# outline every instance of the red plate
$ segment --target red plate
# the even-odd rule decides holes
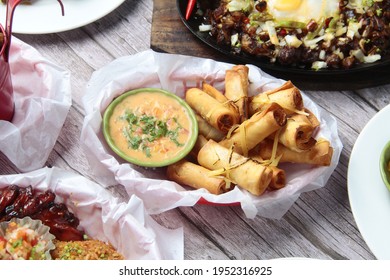
[[[217,203],[211,202],[207,200],[202,197],[198,200],[197,204],[202,205],[219,206],[240,206],[240,202],[226,203]]]

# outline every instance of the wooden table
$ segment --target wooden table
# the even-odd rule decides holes
[[[219,207],[203,205],[192,207],[183,207],[153,216],[157,221],[168,228],[184,227],[184,259],[266,259],[286,257],[303,257],[323,259],[375,259],[363,239],[357,227],[349,204],[347,188],[347,172],[349,159],[353,145],[360,132],[371,117],[390,102],[390,84],[379,86],[365,87],[355,90],[305,90],[306,94],[310,97],[321,107],[333,114],[338,120],[339,134],[344,146],[338,166],[324,188],[303,194],[281,220],[274,220],[257,217],[252,220],[246,218],[239,207]],[[71,71],[73,104],[57,142],[47,162],[47,166],[54,166],[73,171],[93,180],[89,167],[79,143],[84,114],[81,100],[85,86],[93,72],[116,58],[133,54],[151,48],[162,51],[175,52],[167,42],[164,49],[155,36],[164,36],[168,40],[180,32],[184,41],[180,42],[190,49],[196,45],[201,51],[192,55],[213,57],[214,53],[203,46],[190,34],[186,31],[179,18],[173,0],[143,0],[127,0],[117,9],[105,17],[91,24],[74,30],[49,35],[29,35],[15,34],[18,38],[34,47],[47,58]],[[19,172],[4,155],[0,155],[0,174],[11,174]],[[119,188],[112,190],[114,194],[126,197],[124,191]],[[216,54],[215,59],[224,59]]]

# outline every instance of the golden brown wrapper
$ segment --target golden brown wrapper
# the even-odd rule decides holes
[[[238,123],[239,119],[239,115],[237,111],[227,104],[223,104],[214,98],[203,91],[197,88],[192,88],[188,90],[187,89],[185,101],[204,119],[211,125],[222,132],[227,133],[232,126]]]
[[[298,152],[312,148],[315,144],[316,140],[312,137],[316,127],[314,127],[311,120],[305,115],[299,114],[295,114],[288,118],[286,125],[280,129],[278,136],[278,141],[285,146],[293,150]],[[275,137],[274,134],[271,138]]]
[[[167,172],[166,172],[168,179],[173,181],[179,184],[189,186],[198,189],[202,188],[206,189],[211,193],[216,195],[225,192],[226,183],[224,179],[213,176],[210,176],[210,170],[206,169],[206,168],[188,161],[182,160],[178,162],[167,167]]]
[[[313,112],[312,113],[309,109],[305,108],[302,110],[308,115],[306,115],[309,121],[313,127],[314,129],[320,126],[320,122],[316,116],[315,116]]]
[[[232,67],[232,69],[226,71],[225,78],[225,95],[227,98],[235,103],[238,109],[240,116],[240,123],[248,119],[248,76],[249,68],[244,65],[237,65]]]
[[[196,118],[198,123],[198,128],[199,134],[203,135],[206,139],[212,139],[218,142],[222,140],[225,136],[225,134],[220,131],[212,126],[200,116],[196,114]]]
[[[208,140],[208,139],[203,136],[204,135],[199,134],[194,146],[189,155],[193,157],[193,159],[197,160],[197,157],[200,150],[203,146],[207,144]]]
[[[244,91],[244,92],[248,92],[249,80],[249,76],[248,78],[249,73],[249,69],[247,66],[243,65],[236,65],[232,67],[232,70],[237,71],[240,75],[241,78]]]
[[[232,110],[237,111],[239,114],[238,108],[234,102],[230,100],[220,91],[209,84],[205,82],[203,82],[202,85],[202,90],[221,103],[228,107]]]
[[[202,85],[202,90],[217,100],[221,103],[223,103],[228,102],[228,98],[221,92],[211,85],[205,82],[203,82]]]
[[[320,140],[310,149],[305,151],[299,152],[294,151],[290,149],[279,143],[278,142],[276,153],[277,158],[281,155],[279,162],[283,162],[302,163],[310,164],[322,166],[330,166],[333,154],[333,149],[331,146],[329,141],[325,140]],[[267,139],[262,142],[254,149],[251,152],[251,156],[257,160],[266,159],[270,159],[272,155],[273,145],[273,139]]]
[[[221,170],[227,179],[253,194],[258,196],[264,193],[264,192],[268,187],[272,178],[272,170],[256,162],[237,153],[233,152],[229,149],[224,147],[212,140],[209,140],[207,144],[199,151],[198,158],[199,164],[210,170]]]
[[[275,89],[261,93],[257,95],[252,98],[249,104],[249,114],[252,115],[257,112],[263,110],[264,106],[272,102],[278,103],[282,107],[286,110],[287,114],[292,114],[303,110],[304,106],[302,96],[299,89],[290,81],[287,81],[281,86]]]
[[[269,188],[275,190],[280,189],[286,186],[286,175],[284,170],[279,168],[275,166],[268,166],[272,171],[272,178],[270,183]]]
[[[286,124],[287,117],[285,112],[281,106],[276,103],[270,103],[266,109],[253,115],[252,117],[244,122],[233,132],[231,136],[221,141],[220,144],[225,147],[229,148],[234,144],[234,151],[248,157],[248,152],[253,148],[259,143],[279,129]]]

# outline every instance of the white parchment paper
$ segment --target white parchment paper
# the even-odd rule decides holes
[[[210,202],[227,204],[239,202],[247,218],[253,218],[257,215],[270,218],[280,218],[285,214],[301,193],[323,187],[338,164],[339,158],[342,148],[342,144],[338,136],[336,119],[320,108],[303,93],[304,103],[319,119],[321,124],[317,137],[323,137],[331,141],[334,151],[331,167],[316,167],[299,164],[285,164],[281,167],[286,170],[287,178],[287,184],[285,188],[256,197],[238,187],[227,193],[220,195],[213,195],[204,190],[195,190],[189,189],[167,180],[162,170],[145,169],[125,162],[120,159],[110,150],[105,141],[102,132],[102,116],[105,109],[114,98],[128,90],[144,87],[155,87],[165,89],[183,97],[187,88],[199,86],[203,80],[214,85],[217,89],[224,90],[225,71],[234,65],[218,62],[213,60],[179,55],[157,53],[151,50],[131,56],[123,57],[116,60],[94,73],[87,87],[83,102],[86,114],[81,135],[81,143],[95,175],[101,178],[104,184],[120,183],[124,186],[129,194],[135,194],[141,198],[150,213],[160,213],[179,206],[193,206],[202,197]],[[280,86],[284,81],[270,76],[253,65],[247,65],[249,69],[249,76],[250,82],[249,93],[253,95],[262,91]]]
[[[128,259],[140,260],[161,259],[171,260],[176,259],[183,259],[184,255],[183,232],[181,228],[174,230],[169,230],[159,225],[146,213],[143,202],[136,195],[131,196],[128,203],[120,202],[101,186],[75,173],[57,168],[50,168],[46,167],[25,174],[5,175],[0,175],[0,189],[12,184],[22,187],[32,186],[36,190],[42,191],[51,190],[56,194],[56,201],[65,203],[70,211],[80,220],[80,227],[92,238],[111,243],[114,247]]]
[[[8,158],[20,171],[25,172],[34,170],[43,167],[57,139],[69,110],[71,103],[70,73],[66,70],[42,57],[39,52],[27,44],[18,39],[13,37],[11,42],[10,59],[11,76],[14,90],[15,112],[12,122],[0,121],[0,151],[4,153]]]

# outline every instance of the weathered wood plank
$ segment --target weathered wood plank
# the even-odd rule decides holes
[[[359,232],[349,206],[347,186],[347,177],[349,158],[354,144],[360,132],[368,121],[381,109],[390,103],[390,85],[360,89],[353,91],[305,90],[309,97],[320,106],[336,117],[340,136],[344,146],[338,166],[324,188],[303,194],[281,220],[273,220],[257,217],[253,220],[247,219],[239,207],[219,207],[203,205],[192,207],[183,207],[153,216],[157,222],[169,228],[184,227],[184,237],[185,259],[268,259],[284,257],[305,257],[323,259],[375,259]],[[84,115],[81,100],[87,83],[92,73],[116,58],[152,48],[161,51],[186,54],[217,59],[222,61],[228,59],[204,45],[188,32],[178,17],[175,1],[169,0],[156,0],[153,8],[153,0],[143,1],[131,0],[125,2],[116,10],[100,20],[81,28],[56,34],[38,35],[16,35],[20,39],[34,47],[51,61],[68,69],[71,73],[73,104],[57,142],[47,161],[47,165],[74,171],[95,181],[79,141]],[[0,174],[10,174],[18,172],[4,155],[0,153]],[[107,188],[116,196],[125,200],[129,197],[120,186],[112,186]]]
[[[182,213],[182,209],[177,209],[171,210],[159,215],[153,215],[154,219],[159,223],[164,226],[168,228],[175,229],[183,226],[184,234],[184,253],[185,259],[199,259],[206,260],[219,259],[217,260],[229,259],[227,255],[223,252],[223,248],[218,247],[213,241],[208,238],[196,224],[189,220],[183,212]]]
[[[0,152],[0,174],[2,175],[15,174],[19,173],[18,170],[10,161],[4,154]]]

